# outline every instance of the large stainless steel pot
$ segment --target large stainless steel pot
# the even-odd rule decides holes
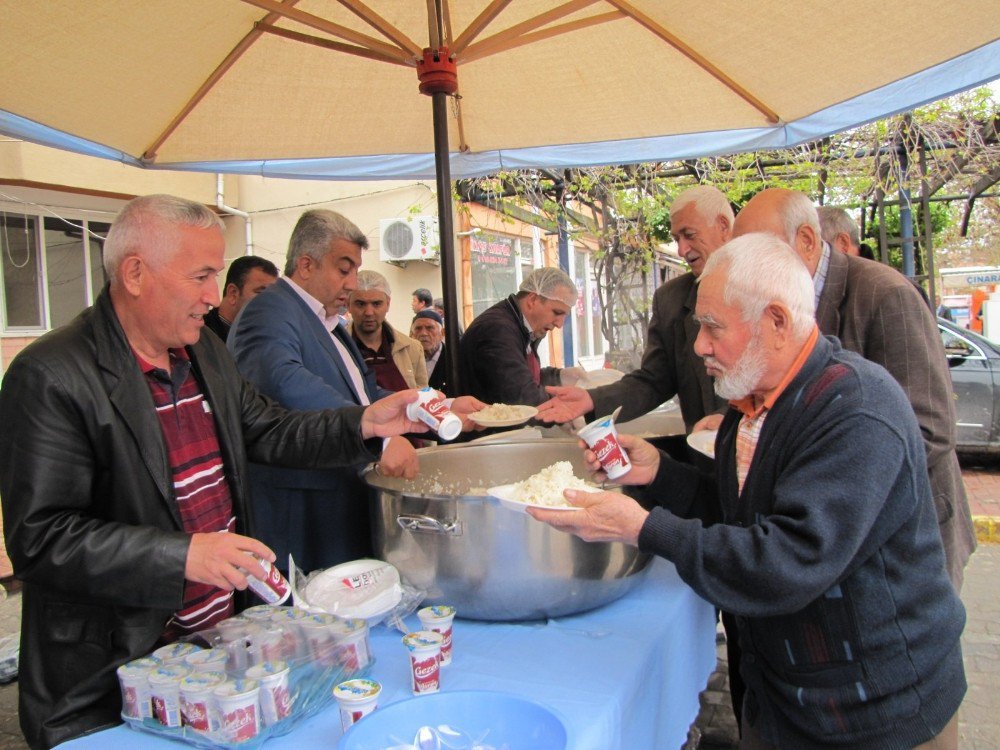
[[[527,515],[506,509],[494,498],[486,496],[485,488],[520,481],[559,460],[570,460],[578,476],[587,476],[577,441],[552,439],[526,442],[497,442],[479,445],[456,445],[420,451],[421,476],[411,481],[368,473],[365,479],[379,492],[373,507],[373,533],[376,556],[393,564],[407,581],[428,591],[428,602],[454,605],[460,617],[485,620],[523,620],[565,615],[590,609],[614,600],[628,591],[638,580],[650,557],[622,543],[591,543],[553,529]]]

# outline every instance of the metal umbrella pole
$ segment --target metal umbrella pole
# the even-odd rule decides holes
[[[423,50],[423,60],[417,64],[420,92],[432,96],[433,129],[438,212],[442,285],[445,304],[445,330],[450,336],[450,343],[445,346],[444,353],[449,389],[454,396],[461,393],[457,342],[459,329],[458,298],[455,269],[454,240],[447,111],[448,97],[457,91],[457,65],[451,58],[447,47],[443,46],[435,49],[427,48]]]

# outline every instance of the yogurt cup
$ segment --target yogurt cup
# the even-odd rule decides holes
[[[418,391],[418,400],[407,405],[406,414],[410,420],[424,423],[437,433],[442,440],[448,441],[452,440],[459,435],[462,429],[462,422],[460,418],[451,412],[444,397],[433,388],[426,387]]]
[[[219,718],[219,730],[226,742],[235,743],[246,741],[255,737],[260,733],[259,699],[260,688],[258,683],[251,679],[236,679],[220,683],[213,691]]]
[[[172,664],[157,667],[149,673],[148,678],[152,707],[152,715],[160,724],[166,727],[180,727],[182,723],[179,689],[181,680],[190,673],[189,669],[181,664]]]
[[[332,631],[336,640],[337,660],[347,671],[357,671],[367,666],[371,661],[369,641],[369,628],[366,620],[359,618],[339,619],[332,625]]]
[[[174,642],[154,650],[150,656],[159,660],[164,665],[183,661],[188,654],[201,650],[201,647],[195,644],[184,642]]]
[[[253,622],[268,622],[280,609],[278,606],[266,604],[250,607],[241,612],[241,616]]]
[[[317,663],[323,666],[334,666],[337,662],[337,642],[335,629],[339,621],[333,614],[318,613],[299,621],[299,625],[304,635],[311,658]]]
[[[160,660],[152,657],[143,657],[119,666],[117,672],[122,694],[122,717],[141,720],[152,717],[151,695],[148,680],[149,674],[161,664]]]
[[[414,695],[437,692],[440,688],[440,652],[443,641],[443,636],[433,631],[422,630],[405,635],[402,640],[410,653],[411,673],[411,688]]]
[[[631,464],[625,451],[619,443],[613,416],[609,415],[593,421],[578,431],[579,437],[585,441],[597,457],[609,479],[615,479],[623,475],[631,469]]]
[[[246,673],[247,678],[257,681],[260,687],[259,701],[263,726],[271,726],[290,715],[292,708],[292,700],[289,689],[289,677],[290,669],[285,661],[268,662],[249,668]]]
[[[291,594],[291,588],[288,582],[276,567],[270,561],[255,556],[258,563],[264,574],[264,580],[259,579],[248,573],[247,578],[248,588],[252,591],[267,604],[274,605],[279,605],[285,602]]]
[[[192,673],[181,679],[179,684],[180,706],[183,725],[188,726],[197,731],[205,732],[218,729],[218,718],[214,711],[212,693],[217,686],[226,680],[226,673],[219,671],[204,671]]]
[[[339,705],[342,727],[345,732],[356,722],[376,709],[381,689],[380,683],[366,679],[352,679],[339,684],[333,688],[333,694]]]
[[[209,649],[203,649],[187,654],[183,660],[183,664],[195,672],[214,672],[225,671],[228,657],[226,650],[223,648],[211,648]]]
[[[447,605],[435,605],[422,608],[417,611],[417,615],[424,630],[436,632],[442,635],[443,639],[440,654],[440,662],[442,666],[450,664],[452,659],[452,638],[453,620],[455,616],[455,608]]]

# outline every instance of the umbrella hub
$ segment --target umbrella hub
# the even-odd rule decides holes
[[[419,91],[424,94],[429,95],[436,93],[454,94],[458,89],[457,76],[457,63],[451,59],[448,47],[441,47],[436,49],[424,48],[423,53],[423,59],[416,64],[419,81]]]

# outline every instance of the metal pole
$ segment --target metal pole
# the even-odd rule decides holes
[[[558,259],[559,267],[572,277],[574,275],[569,263],[568,232],[565,201],[565,190],[561,186],[556,194],[560,207],[557,220],[558,234]],[[573,344],[573,330],[575,326],[575,318],[572,310],[562,330],[564,361],[565,368],[575,366],[576,360]],[[584,335],[582,330],[579,335]]]
[[[448,94],[444,92],[431,93],[432,101],[438,215],[441,249],[441,268],[442,286],[445,303],[445,328],[448,339],[444,352],[450,395],[457,395],[462,393],[459,377],[458,334],[460,330],[456,276],[455,242],[453,224],[452,189],[450,170],[447,112]]]

